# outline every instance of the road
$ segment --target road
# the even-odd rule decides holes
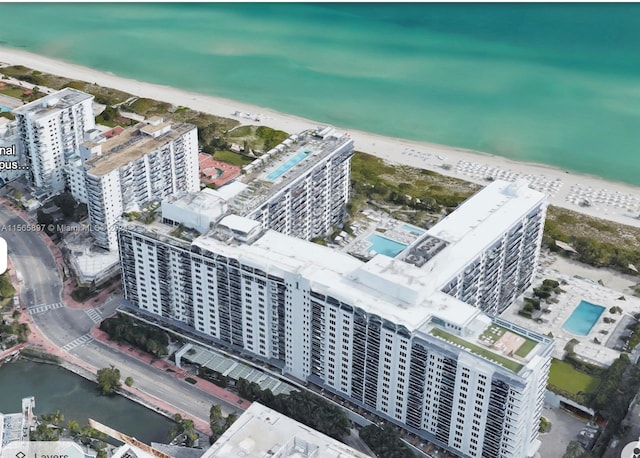
[[[61,299],[62,285],[60,274],[54,258],[47,245],[36,232],[2,231],[3,226],[24,225],[24,221],[7,208],[0,207],[0,235],[7,241],[10,257],[15,268],[22,274],[23,280],[21,287],[21,303],[28,308],[34,322],[51,343],[95,368],[107,367],[113,365],[119,368],[123,378],[130,376],[134,379],[135,388],[196,418],[208,423],[210,405],[221,404],[225,413],[235,412],[239,415],[242,411],[238,407],[201,390],[190,384],[160,369],[152,367],[129,355],[93,339],[90,333],[93,326],[103,319],[113,314],[119,304],[120,298],[111,298],[98,308],[87,310],[74,309],[64,306]]]
[[[6,208],[0,206],[0,235],[6,240],[10,257],[16,270],[22,274],[24,281],[21,293],[21,303],[27,306],[43,304],[51,304],[60,302],[62,285],[56,265],[55,260],[48,247],[40,238],[38,234],[33,232],[19,232],[11,230],[1,230],[17,226],[25,227],[26,223]]]

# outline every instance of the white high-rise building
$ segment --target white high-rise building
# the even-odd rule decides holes
[[[492,314],[501,313],[521,294],[531,285],[539,255],[546,212],[546,198],[544,194],[531,190],[525,180],[513,183],[500,182],[496,185],[491,185],[465,202],[455,211],[427,231],[427,235],[409,249],[404,259],[420,266],[431,275],[437,276],[444,285],[442,291]],[[435,248],[438,255],[430,260]]]
[[[180,192],[193,192],[199,189],[197,130],[193,125],[176,123],[152,117],[148,122],[136,125],[101,143],[87,142],[82,147],[91,151],[91,157],[83,162],[80,166],[84,174],[85,190],[92,230],[97,245],[109,249],[117,248],[115,225],[124,212],[139,210],[151,202],[157,201]]]
[[[117,229],[125,297],[138,311],[189,327],[200,338],[257,356],[300,380],[312,382],[419,435],[463,457],[533,457],[539,445],[537,437],[553,343],[551,339],[482,312],[481,307],[495,312],[530,280],[528,264],[534,264],[539,248],[546,201],[544,195],[526,187],[497,180],[475,195],[456,212],[424,234],[396,260],[380,254],[365,263],[346,254],[270,230],[257,221],[237,215],[225,215],[212,230],[190,242],[169,235],[173,227],[155,223],[151,227],[130,223]],[[461,290],[450,287],[455,279]]]
[[[353,155],[353,141],[348,135],[338,134],[331,126],[319,131],[306,131],[293,135],[249,165],[243,168],[243,175],[240,180],[248,185],[247,189],[229,201],[230,211],[238,215],[247,217],[261,222],[265,227],[306,240],[328,235],[332,229],[342,225],[350,190],[350,162]]]
[[[96,127],[92,109],[93,96],[71,88],[66,88],[13,110],[12,113],[16,116],[22,146],[31,183],[38,190],[49,194],[64,191],[66,183],[64,168],[68,157],[76,151],[84,140],[84,133]]]

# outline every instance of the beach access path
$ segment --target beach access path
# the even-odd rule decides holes
[[[354,140],[356,150],[374,155],[393,163],[432,170],[439,173],[484,185],[488,183],[487,178],[514,179],[520,177],[528,179],[534,189],[543,190],[548,196],[551,204],[570,209],[585,214],[633,226],[640,227],[640,188],[622,183],[608,181],[594,176],[582,175],[545,165],[514,161],[506,158],[464,149],[424,142],[419,142],[387,137],[355,130],[348,130]],[[281,113],[269,109],[218,97],[205,95],[156,84],[148,83],[122,77],[24,51],[0,47],[0,63],[21,65],[41,71],[124,91],[136,96],[164,101],[177,106],[184,106],[218,116],[236,119],[243,125],[256,125],[256,119],[273,128],[293,133],[316,127],[323,123]],[[339,131],[345,128],[335,126]]]

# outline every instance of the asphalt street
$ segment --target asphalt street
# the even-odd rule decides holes
[[[35,323],[41,331],[53,344],[95,368],[107,367],[113,365],[119,368],[123,378],[132,377],[136,388],[181,410],[208,423],[209,411],[211,404],[221,404],[225,413],[235,412],[239,414],[242,410],[227,402],[201,390],[163,370],[153,367],[92,338],[90,332],[92,327],[101,320],[113,314],[119,304],[120,298],[112,298],[99,307],[88,311],[69,308],[63,305],[61,299],[62,284],[59,271],[54,258],[48,247],[36,232],[1,230],[26,223],[6,208],[0,207],[0,234],[7,242],[10,257],[16,270],[22,274],[21,297],[21,304],[29,310]]]
[[[62,284],[56,265],[55,260],[48,247],[42,240],[38,234],[34,232],[12,230],[14,226],[27,227],[26,223],[6,208],[0,207],[0,236],[6,240],[10,257],[16,270],[21,274],[24,281],[21,294],[21,303],[25,306],[30,306],[44,304],[51,304],[60,302],[60,295]]]
[[[24,221],[6,208],[0,207],[0,236],[7,241],[10,257],[16,270],[21,272],[23,280],[21,287],[21,304],[29,310],[34,322],[51,343],[71,355],[96,368],[115,366],[120,370],[122,379],[131,376],[134,380],[134,388],[207,423],[211,404],[220,404],[225,415],[233,412],[239,415],[243,412],[238,406],[205,392],[159,368],[151,366],[92,337],[90,329],[103,319],[112,315],[121,301],[121,297],[112,297],[100,306],[89,310],[72,309],[62,304],[62,282],[55,260],[47,245],[36,232],[1,231],[3,226],[24,225]],[[353,429],[346,442],[354,448],[371,453]]]

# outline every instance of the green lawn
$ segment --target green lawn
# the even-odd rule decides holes
[[[534,341],[529,339],[525,339],[527,340],[513,353],[516,355],[520,357],[525,358],[530,352],[537,344],[538,343]]]
[[[213,159],[225,162],[235,165],[242,166],[246,165],[252,162],[255,158],[246,157],[231,151],[216,151],[213,156]]]
[[[600,382],[598,378],[584,373],[577,370],[569,363],[556,359],[552,359],[548,383],[548,385],[552,385],[571,394],[576,395],[580,392],[587,393],[592,393],[596,391]]]
[[[493,324],[487,328],[480,337],[480,340],[486,341],[487,339],[492,344],[498,340],[507,332],[517,335],[524,338],[525,342],[515,351],[515,355],[523,358],[527,356],[532,349],[537,345],[537,342],[526,337],[520,334],[496,324]]]
[[[495,362],[512,371],[517,373],[522,369],[523,365],[517,362],[495,353],[489,350],[470,343],[463,339],[435,327],[430,333],[435,336],[440,337],[450,342],[461,346],[476,354],[484,357]]]
[[[4,88],[0,89],[0,93],[4,95],[20,99],[22,98],[22,95],[25,90],[24,88],[20,88],[16,86],[10,85],[8,85]]]

